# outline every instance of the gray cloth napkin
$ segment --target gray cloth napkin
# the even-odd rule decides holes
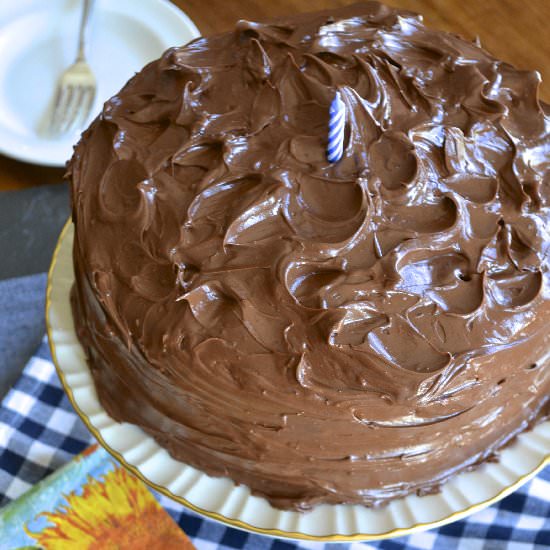
[[[46,274],[44,273],[0,281],[0,400],[19,376],[23,367],[39,345],[45,331],[44,311],[45,303]]]
[[[46,274],[56,242],[62,227],[69,215],[70,210],[67,184],[29,188],[21,191],[10,191],[0,192],[0,400],[19,376],[24,366],[38,346],[45,331],[44,311],[45,303]]]
[[[48,271],[51,256],[61,229],[69,216],[70,210],[68,184],[60,184],[28,188],[20,191],[5,191],[0,193],[0,280]]]

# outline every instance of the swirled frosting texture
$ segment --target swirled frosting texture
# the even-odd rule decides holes
[[[453,474],[482,462],[541,415],[550,390],[549,351],[549,122],[537,97],[538,73],[520,71],[456,36],[428,29],[416,15],[371,3],[262,23],[239,21],[233,31],[169,50],[132,79],[106,106],[79,143],[70,167],[76,232],[74,312],[79,335],[86,349],[101,401],[113,417],[141,425],[176,457],[214,475],[227,475],[279,506],[305,509],[319,502],[350,502],[374,505],[411,493],[432,491]],[[333,165],[325,160],[329,104],[339,88],[348,113],[344,157]]]

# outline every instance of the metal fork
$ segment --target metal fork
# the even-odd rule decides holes
[[[96,92],[96,80],[92,71],[85,58],[85,48],[90,17],[94,0],[83,0],[82,14],[79,32],[77,56],[75,62],[63,72],[58,82],[49,128],[51,135],[58,136],[66,133],[80,125],[81,126],[85,123],[92,107]]]

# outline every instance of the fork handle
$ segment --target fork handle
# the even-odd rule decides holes
[[[94,1],[95,0],[83,0],[82,14],[81,19],[79,31],[78,45],[78,49],[76,61],[85,61],[85,49],[87,38],[90,18]]]

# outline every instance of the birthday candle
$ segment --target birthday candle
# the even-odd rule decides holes
[[[329,115],[329,130],[327,152],[327,160],[332,163],[337,162],[342,157],[343,151],[345,124],[345,105],[340,96],[340,92],[337,90],[335,96],[330,106]]]

